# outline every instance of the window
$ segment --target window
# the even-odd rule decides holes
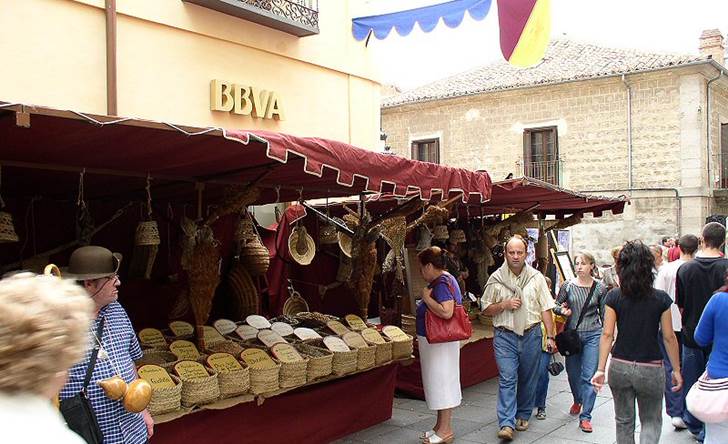
[[[524,175],[544,181],[555,185],[559,185],[559,167],[557,127],[528,129],[524,131]]]
[[[439,139],[428,139],[426,140],[413,141],[411,148],[411,159],[434,163],[440,163],[439,148]]]

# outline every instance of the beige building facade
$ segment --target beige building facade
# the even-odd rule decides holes
[[[728,208],[721,193],[728,185],[723,178],[721,147],[723,126],[728,122],[728,78],[723,71],[722,58],[718,61],[705,57],[655,56],[615,51],[561,40],[550,45],[544,65],[526,74],[512,72],[510,67],[485,68],[385,99],[382,111],[382,126],[388,137],[387,142],[398,155],[422,157],[422,141],[437,145],[439,162],[460,167],[488,170],[495,181],[510,175],[529,175],[566,188],[598,195],[627,195],[631,201],[622,215],[606,215],[600,218],[585,217],[582,223],[572,228],[572,245],[574,250],[588,249],[596,252],[601,262],[607,262],[609,249],[625,240],[638,238],[656,244],[662,236],[699,232],[709,214],[728,214]],[[615,70],[604,66],[611,60],[615,62]]]
[[[380,86],[366,47],[352,38],[350,2],[341,0],[276,0],[272,1],[178,0],[0,0],[0,59],[4,63],[0,75],[0,101],[40,105],[89,113],[108,114],[107,93],[111,83],[107,81],[109,4],[115,4],[114,13],[117,115],[143,118],[193,126],[267,130],[333,139],[372,149],[379,146]],[[255,112],[246,114],[211,110],[210,84],[215,79],[255,91],[261,102],[260,91],[274,92],[285,116],[256,117]],[[258,103],[258,108],[266,109],[266,105]]]

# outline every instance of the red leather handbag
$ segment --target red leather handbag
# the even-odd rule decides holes
[[[427,340],[430,344],[464,340],[471,338],[472,332],[472,325],[468,316],[464,309],[463,305],[458,304],[454,307],[453,316],[449,319],[445,319],[438,316],[433,313],[428,309],[425,316],[425,321]]]
[[[449,319],[445,319],[438,316],[428,309],[426,310],[425,317],[426,336],[429,343],[440,343],[464,340],[469,339],[472,335],[472,325],[468,316],[462,304],[456,304],[453,311],[453,316]],[[455,292],[450,283],[445,281],[448,287],[455,300]]]

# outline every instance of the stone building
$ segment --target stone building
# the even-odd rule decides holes
[[[382,99],[382,128],[393,151],[400,155],[474,169],[485,168],[496,181],[510,174],[535,177],[562,187],[602,195],[627,195],[632,202],[622,215],[593,219],[586,215],[582,223],[572,229],[573,250],[585,248],[596,252],[600,261],[606,261],[608,249],[624,240],[638,238],[654,244],[663,236],[699,232],[708,215],[728,213],[728,157],[720,154],[728,151],[728,77],[724,66],[724,40],[719,30],[709,30],[700,35],[700,55],[655,54],[629,50],[612,49],[565,40],[551,42],[542,64],[524,70],[499,62]]]

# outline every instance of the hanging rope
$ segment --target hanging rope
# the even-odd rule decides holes
[[[145,188],[147,196],[147,220],[151,220],[152,218],[152,209],[151,188],[151,177],[148,173],[146,181],[146,186]]]
[[[85,169],[84,167],[80,173],[77,201],[77,205],[83,210],[86,206],[84,195],[84,181]]]

